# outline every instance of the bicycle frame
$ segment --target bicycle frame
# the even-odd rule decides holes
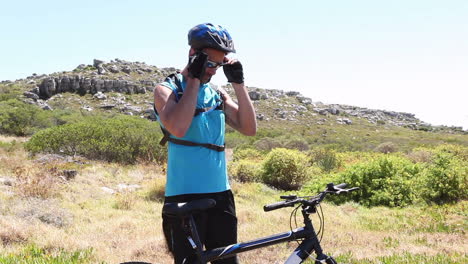
[[[253,240],[246,242],[234,244],[224,247],[203,251],[201,249],[202,247],[195,226],[193,217],[190,217],[189,223],[193,238],[189,237],[189,241],[197,252],[200,263],[204,264],[208,262],[234,256],[239,253],[248,251],[263,247],[295,240],[300,239],[304,239],[289,257],[284,264],[297,264],[301,263],[310,256],[313,251],[317,254],[316,263],[322,263],[333,264],[337,263],[332,258],[327,256],[323,252],[309,216],[309,214],[303,206],[302,212],[305,226],[293,230],[288,232],[279,233],[274,235]]]

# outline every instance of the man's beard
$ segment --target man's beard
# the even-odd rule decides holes
[[[205,84],[210,82],[211,79],[213,75],[211,75],[205,74],[203,77],[203,81],[201,83]]]

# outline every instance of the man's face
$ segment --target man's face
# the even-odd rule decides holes
[[[216,64],[221,64],[224,62],[226,54],[222,51],[210,48],[206,48],[202,50],[208,55],[208,61],[209,61]],[[220,66],[216,66],[218,67],[207,67],[205,71],[205,75],[203,76],[201,81],[202,83],[206,83],[210,81],[213,75],[215,75],[217,70]]]

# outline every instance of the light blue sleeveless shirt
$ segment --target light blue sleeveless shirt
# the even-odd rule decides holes
[[[228,181],[226,164],[224,151],[220,152],[199,146],[185,146],[169,142],[168,151],[167,180],[165,192],[165,196],[171,196],[184,194],[207,193],[221,192],[230,189]],[[224,145],[225,127],[225,116],[223,111],[219,110],[214,110],[202,113],[194,117],[190,126],[184,137],[179,138],[171,135],[171,137],[199,143],[209,143],[219,145]],[[215,108],[221,99],[218,93],[208,84],[201,84],[199,89],[196,108]],[[175,92],[177,89],[176,85],[171,81],[166,81],[160,84],[169,88]],[[177,75],[181,81],[182,90],[185,91],[186,85],[186,80],[180,73]],[[158,116],[158,122],[162,124]]]

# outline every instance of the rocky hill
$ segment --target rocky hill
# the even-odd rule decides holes
[[[56,107],[74,107],[86,111],[116,111],[131,115],[136,115],[148,118],[155,118],[152,109],[152,90],[156,83],[161,82],[165,76],[178,70],[174,68],[160,68],[141,62],[129,62],[124,60],[116,59],[106,62],[95,59],[92,65],[80,65],[71,72],[62,72],[45,75],[33,74],[27,78],[14,81],[2,81],[1,84],[16,84],[24,88],[22,100],[28,103],[37,105],[44,109],[52,110]],[[363,120],[370,124],[381,126],[405,127],[413,130],[438,131],[460,134],[468,134],[460,127],[434,126],[415,118],[414,114],[365,108],[346,105],[332,104],[324,104],[303,96],[299,92],[265,89],[248,87],[250,96],[256,107],[258,120],[265,124],[280,121],[313,125],[319,125],[332,122],[339,125],[352,125],[359,121],[360,125]],[[224,87],[228,92],[233,93],[229,85]]]

